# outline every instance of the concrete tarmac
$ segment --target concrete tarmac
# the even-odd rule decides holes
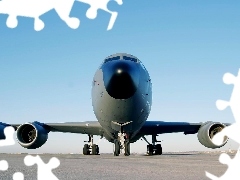
[[[98,180],[102,179],[107,180],[210,180],[205,175],[205,170],[219,178],[227,169],[227,165],[221,164],[218,160],[220,153],[209,153],[211,154],[191,152],[193,153],[165,153],[159,156],[150,156],[133,154],[127,157],[121,154],[119,157],[115,157],[111,154],[92,155],[86,156],[79,154],[39,154],[45,164],[52,158],[50,157],[57,157],[60,161],[60,166],[52,171],[59,180]],[[9,165],[8,171],[0,171],[0,180],[13,180],[13,174],[16,172],[22,172],[24,175],[24,180],[37,180],[37,165],[27,166],[24,163],[24,157],[28,154],[0,154],[0,160],[6,160]],[[231,152],[230,157],[233,158],[235,154]]]

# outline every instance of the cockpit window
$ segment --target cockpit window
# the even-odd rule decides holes
[[[105,59],[104,63],[114,60],[119,60],[120,58],[120,56],[117,56],[113,57]]]
[[[135,58],[130,57],[126,56],[123,56],[124,61],[125,60],[129,60],[134,62],[138,62],[139,61]]]
[[[138,63],[139,62],[138,59],[132,57],[126,56],[122,56],[122,59],[121,56],[113,56],[115,57],[110,57],[104,60],[104,63],[115,60],[128,60]]]

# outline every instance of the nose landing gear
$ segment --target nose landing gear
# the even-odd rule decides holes
[[[114,145],[113,152],[114,156],[120,156],[118,155],[124,151],[124,155],[127,156],[131,155],[130,154],[130,144],[128,136],[126,133],[123,133],[119,132],[118,134],[118,138],[114,140]]]

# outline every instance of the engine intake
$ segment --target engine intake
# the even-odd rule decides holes
[[[218,145],[213,143],[212,139],[218,132],[222,131],[223,128],[225,128],[225,125],[219,122],[208,122],[200,128],[197,135],[198,137],[199,142],[206,147],[211,148],[213,149],[222,147],[223,146],[227,143],[228,139],[229,138],[225,136],[223,140],[222,144]]]
[[[30,149],[35,149],[41,147],[47,140],[49,131],[44,128],[42,124],[37,122],[32,122],[34,123],[26,123],[18,127],[17,132],[17,139],[20,145],[25,148]]]

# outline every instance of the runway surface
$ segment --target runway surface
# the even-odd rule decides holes
[[[56,154],[38,154],[46,164],[53,157],[57,157],[60,161],[60,166],[52,171],[59,180],[89,180],[91,179],[96,180],[100,179],[109,180],[119,179],[130,180],[174,180],[210,180],[205,175],[205,171],[206,171],[219,177],[227,171],[227,166],[220,163],[218,160],[220,153],[213,153],[209,154],[192,152],[194,153],[166,153],[160,156],[134,155],[126,157],[122,155],[115,157],[111,154],[106,154],[85,156],[80,154],[66,154],[62,155]],[[4,160],[8,161],[9,165],[8,171],[0,171],[0,180],[12,180],[14,172],[22,172],[24,175],[24,180],[37,180],[37,165],[31,166],[26,166],[24,163],[24,157],[28,154],[0,154],[0,160]],[[231,152],[230,157],[234,157],[235,154]]]

